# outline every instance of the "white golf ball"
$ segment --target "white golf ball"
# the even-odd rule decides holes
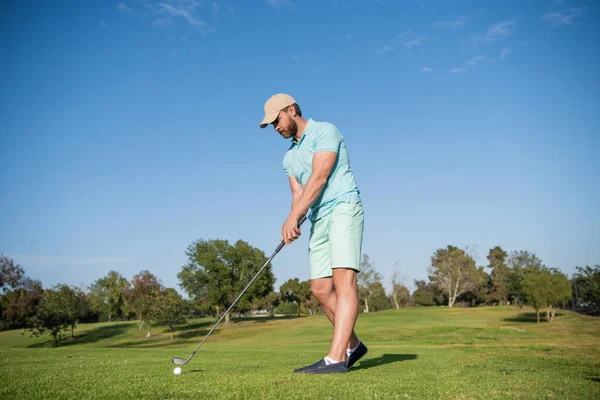
[[[174,370],[174,374],[177,375],[181,374],[182,373],[182,369],[180,367],[176,367]]]

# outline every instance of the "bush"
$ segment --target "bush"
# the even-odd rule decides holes
[[[298,311],[298,307],[296,303],[288,302],[281,302],[275,309],[275,314],[293,315],[297,315]]]

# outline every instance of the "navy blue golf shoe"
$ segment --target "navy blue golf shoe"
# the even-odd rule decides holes
[[[348,370],[350,368],[365,355],[368,353],[368,349],[361,341],[359,345],[356,349],[348,358],[347,366]]]

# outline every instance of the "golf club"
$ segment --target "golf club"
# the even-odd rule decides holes
[[[176,357],[172,358],[172,363],[179,365],[183,365],[187,364],[210,335],[232,308],[245,292],[247,289],[263,270],[283,247],[286,243],[282,240],[281,242],[274,252],[260,270],[256,274],[250,282],[246,286],[235,300],[217,322],[187,359],[180,358]],[[304,214],[298,222],[298,227],[300,227],[306,219],[306,217]]]

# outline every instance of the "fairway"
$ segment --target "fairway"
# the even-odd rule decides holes
[[[195,320],[179,328],[172,343],[165,327],[153,327],[153,337],[148,338],[135,322],[118,322],[84,325],[77,328],[75,339],[64,338],[60,348],[51,348],[51,336],[32,338],[20,331],[0,332],[0,372],[3,382],[0,391],[1,399],[122,399],[126,398],[161,399],[247,398],[396,399],[570,398],[591,399],[600,398],[600,320],[560,310],[553,324],[535,323],[530,310],[516,307],[483,307],[467,309],[433,308],[411,308],[358,315],[357,333],[369,348],[369,354],[348,373],[323,376],[293,374],[293,369],[316,361],[326,354],[332,329],[325,316],[245,319],[228,326],[220,326],[209,338],[179,376],[174,375],[171,357],[187,357],[212,326],[215,320]]]

